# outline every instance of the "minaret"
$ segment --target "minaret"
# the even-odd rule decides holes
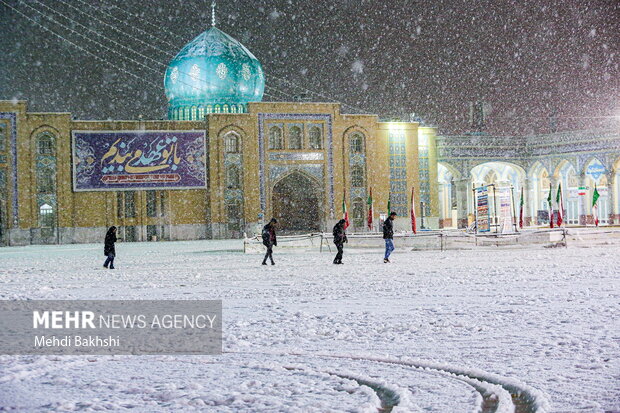
[[[215,12],[216,4],[215,0],[213,1],[211,6],[212,10],[212,20],[211,18],[212,27],[215,27],[216,23],[215,16]]]

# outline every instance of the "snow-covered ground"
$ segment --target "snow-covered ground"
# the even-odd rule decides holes
[[[102,270],[102,245],[37,246],[0,249],[0,299],[222,299],[224,307],[224,354],[220,356],[0,356],[0,409],[20,411],[126,409],[145,411],[197,408],[212,411],[371,411],[397,404],[393,411],[473,412],[482,404],[484,392],[496,386],[494,398],[499,411],[510,411],[510,397],[505,390],[524,389],[541,407],[556,412],[600,412],[620,410],[620,246],[576,248],[427,252],[395,251],[392,264],[383,264],[381,251],[345,250],[344,265],[334,266],[329,252],[275,252],[276,266],[259,266],[262,256],[240,253],[241,241],[201,241],[193,242],[117,244],[117,271]]]

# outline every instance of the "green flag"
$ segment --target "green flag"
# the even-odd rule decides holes
[[[552,209],[552,187],[550,182],[548,198],[547,199],[549,207],[549,209]]]
[[[559,206],[561,198],[561,183],[558,184],[558,189],[556,197],[556,202]]]
[[[388,203],[387,207],[388,211],[388,217],[391,213],[391,195],[388,199]]]
[[[600,195],[597,189],[596,184],[595,183],[595,188],[593,194],[592,207],[596,206],[598,200],[600,196]]]

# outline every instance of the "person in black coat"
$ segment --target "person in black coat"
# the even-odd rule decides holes
[[[116,227],[112,225],[108,230],[105,237],[104,248],[104,255],[107,257],[103,265],[106,269],[109,264],[109,269],[113,269],[115,268],[113,264],[115,256],[115,242],[117,241],[116,232]]]
[[[385,248],[384,263],[389,263],[389,257],[394,249],[393,238],[394,233],[393,228],[393,222],[396,216],[396,212],[391,212],[389,216],[385,221],[383,225],[383,238],[385,241]]]
[[[268,224],[263,227],[262,234],[263,245],[265,245],[267,249],[262,265],[267,265],[267,259],[269,258],[271,262],[271,265],[275,265],[272,255],[273,250],[273,246],[277,246],[277,240],[275,230],[275,225],[277,224],[277,220],[273,217]]]
[[[342,260],[343,252],[343,245],[348,242],[348,240],[345,231],[345,227],[346,220],[342,219],[337,222],[333,228],[333,241],[337,248],[337,253],[334,259],[333,264],[343,264]]]

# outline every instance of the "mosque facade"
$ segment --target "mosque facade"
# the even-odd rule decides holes
[[[265,222],[275,216],[283,233],[306,233],[328,231],[347,209],[354,232],[378,231],[381,219],[391,210],[403,218],[397,219],[395,229],[410,230],[410,210],[414,208],[420,229],[463,228],[472,220],[474,186],[492,183],[511,186],[516,194],[524,187],[527,225],[543,225],[548,184],[565,183],[569,225],[589,225],[592,220],[587,201],[595,184],[602,193],[604,224],[618,223],[618,172],[620,168],[620,138],[617,131],[594,131],[531,137],[497,137],[480,134],[457,136],[436,136],[436,129],[412,121],[381,121],[377,115],[342,113],[340,103],[263,101],[265,74],[257,58],[243,45],[214,26],[186,45],[168,65],[164,80],[168,106],[167,120],[75,120],[70,113],[29,113],[26,101],[0,101],[0,245],[100,242],[108,226],[118,226],[120,237],[126,241],[184,240],[239,237],[256,233]],[[370,206],[374,213],[371,229],[367,224]]]

